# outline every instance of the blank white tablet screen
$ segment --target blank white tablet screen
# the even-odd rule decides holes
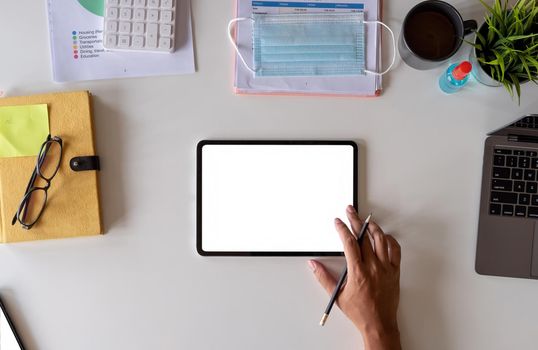
[[[353,204],[354,180],[354,148],[350,145],[223,145],[205,144],[202,149],[202,251],[211,252],[338,252],[344,249],[334,228],[334,217],[345,218],[345,206]]]

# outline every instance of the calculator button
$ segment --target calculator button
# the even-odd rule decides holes
[[[133,26],[133,32],[136,34],[144,34],[145,27],[144,23],[140,22],[135,22]]]
[[[159,10],[148,10],[148,20],[151,21],[158,21]]]
[[[169,50],[171,47],[171,42],[170,38],[160,38],[159,41],[159,48],[162,49]]]
[[[160,35],[164,37],[167,37],[171,36],[172,30],[172,26],[167,24],[164,24],[160,26]]]
[[[106,25],[107,27],[106,26],[107,31],[112,32],[117,32],[118,28],[118,22],[114,21],[108,21]]]
[[[122,6],[132,6],[132,0],[120,0]]]
[[[107,0],[108,5],[112,6],[116,6],[119,5],[119,0]]]
[[[119,32],[122,33],[130,33],[131,31],[131,23],[129,22],[120,22],[119,28]]]
[[[135,0],[134,4],[135,4],[136,7],[145,7],[146,3],[146,0]]]
[[[117,36],[112,34],[108,34],[106,37],[106,42],[108,47],[112,47],[116,46],[117,42]]]
[[[148,7],[156,8],[159,7],[159,2],[161,1],[157,0],[148,0]]]
[[[172,12],[170,11],[161,11],[161,21],[164,22],[172,22]]]
[[[130,43],[130,37],[127,35],[122,35],[120,36],[119,37],[119,47],[129,47]]]
[[[108,16],[108,18],[113,19],[117,19],[118,17],[118,8],[110,7],[112,8],[108,8],[107,12]]]
[[[145,10],[143,9],[135,9],[134,14],[134,19],[137,20],[144,20],[145,18]]]
[[[151,23],[147,25],[146,45],[151,48],[156,48],[157,46],[158,25],[159,24]]]
[[[132,13],[131,9],[127,8],[122,8],[120,11],[120,19],[128,20],[131,19]]]
[[[171,9],[173,6],[173,0],[162,0],[162,7],[167,9]]]
[[[143,48],[144,42],[144,38],[141,36],[134,36],[132,42],[132,46],[135,48]]]

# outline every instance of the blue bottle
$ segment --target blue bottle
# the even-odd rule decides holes
[[[467,61],[464,61],[459,64],[452,64],[440,78],[439,81],[439,86],[441,90],[448,94],[456,92],[462,88],[469,80],[469,74],[472,69],[471,63]]]

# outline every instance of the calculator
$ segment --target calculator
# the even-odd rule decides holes
[[[103,47],[109,50],[120,50],[154,52],[174,52],[176,6],[176,2],[181,0],[105,0],[104,33]]]

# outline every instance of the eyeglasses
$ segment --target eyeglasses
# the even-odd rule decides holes
[[[62,158],[63,150],[63,142],[61,138],[56,136],[52,137],[48,135],[46,140],[42,145],[37,158],[37,162],[27,187],[23,198],[16,213],[13,218],[12,225],[14,225],[17,221],[21,224],[23,228],[29,230],[34,226],[41,216],[46,206],[48,189],[50,188],[51,182],[59,170]],[[35,185],[37,179],[40,178],[45,181],[45,185],[41,187]]]

